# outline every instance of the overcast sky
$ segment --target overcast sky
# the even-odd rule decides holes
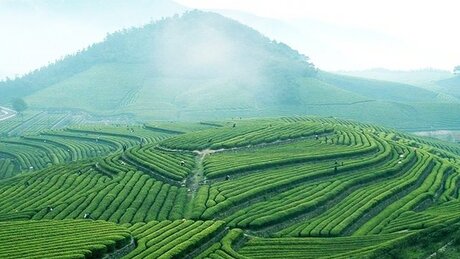
[[[265,17],[281,20],[290,24],[301,24],[302,20],[322,22],[349,31],[361,32],[376,36],[375,40],[355,34],[355,39],[345,39],[338,37],[336,42],[326,44],[333,45],[337,58],[335,62],[326,50],[310,51],[307,44],[292,43],[303,52],[311,57],[320,68],[331,70],[348,70],[381,67],[393,69],[414,69],[428,67],[438,68],[451,70],[453,66],[460,64],[460,1],[452,0],[348,0],[310,0],[216,0],[178,0],[177,2],[189,7],[211,9],[228,9],[242,11]],[[333,35],[329,38],[334,41]]]
[[[325,70],[355,70],[380,67],[392,69],[414,69],[430,67],[451,70],[453,66],[460,64],[460,1],[450,0],[425,1],[401,0],[346,0],[178,0],[179,4],[192,8],[218,10],[251,26],[272,38],[286,43],[311,58],[318,67]],[[91,44],[102,40],[107,33],[123,27],[147,23],[154,16],[169,15],[182,8],[168,0],[39,0],[0,0],[0,71],[0,79],[6,76],[13,77],[40,67],[62,56],[70,54]]]

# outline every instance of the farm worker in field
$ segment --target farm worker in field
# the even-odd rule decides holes
[[[233,126],[234,129],[236,127],[236,123],[234,123]]]
[[[183,159],[180,163],[181,166],[185,166],[185,161]]]
[[[337,166],[334,166],[334,172],[337,173],[338,171],[338,170]]]
[[[319,138],[318,134],[316,134],[315,137],[316,140],[320,139]]]
[[[229,180],[230,178],[229,174],[228,176],[227,174],[225,180]]]

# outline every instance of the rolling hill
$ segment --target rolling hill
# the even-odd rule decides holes
[[[357,71],[338,71],[335,73],[346,75],[379,80],[386,81],[396,82],[418,86],[428,88],[433,84],[438,81],[447,79],[453,77],[452,71],[426,68],[428,69],[410,70],[402,71],[396,70],[392,70],[381,68],[372,69]]]
[[[17,97],[23,97],[35,109],[59,109],[82,110],[99,115],[132,115],[139,119],[174,120],[202,120],[223,118],[304,114],[335,116],[382,124],[393,127],[406,128],[428,128],[439,125],[444,128],[460,127],[460,123],[450,118],[459,114],[438,114],[429,104],[457,106],[440,98],[438,93],[405,84],[355,78],[328,73],[318,70],[308,58],[282,43],[273,41],[254,30],[235,21],[214,13],[197,11],[192,11],[180,16],[168,18],[137,28],[127,29],[108,35],[104,42],[94,44],[79,52],[15,80],[0,82],[0,102],[7,103]],[[383,112],[383,116],[374,116]]]
[[[448,93],[458,98],[460,98],[460,75],[457,75],[457,76],[450,78],[442,80],[437,81],[436,84],[440,89],[442,91],[446,93]]]

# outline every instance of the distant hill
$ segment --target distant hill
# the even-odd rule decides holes
[[[404,71],[384,69],[385,68],[376,68],[374,69],[363,70],[357,71],[338,71],[335,73],[346,75],[365,78],[396,82],[418,86],[424,87],[428,87],[437,81],[447,79],[453,77],[452,73],[446,70],[432,69],[431,68],[415,70],[408,70]]]
[[[22,97],[34,108],[71,109],[83,110],[100,115],[130,114],[142,120],[175,120],[218,119],[226,117],[246,117],[303,114],[312,114],[326,116],[338,116],[404,128],[430,127],[433,122],[422,118],[424,113],[434,111],[423,104],[440,101],[437,93],[406,84],[386,82],[339,75],[320,71],[303,55],[284,44],[271,40],[253,29],[235,21],[214,13],[197,11],[190,11],[181,16],[168,18],[137,28],[126,29],[109,35],[103,42],[92,45],[81,51],[15,80],[0,83],[0,103],[9,103],[13,98]],[[444,117],[429,116],[444,121]]]
[[[321,73],[320,76],[321,80],[328,83],[336,86],[344,90],[351,91],[353,92],[374,100],[381,100],[395,102],[420,102],[433,101],[436,99],[437,93],[415,87],[406,83],[396,83],[372,79],[361,78],[350,76],[346,76],[329,73]]]
[[[444,92],[452,95],[458,98],[460,98],[460,75],[457,75],[457,76],[450,78],[442,80],[436,82],[436,85],[439,86],[440,90]]]

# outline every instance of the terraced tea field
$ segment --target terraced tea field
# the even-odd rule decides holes
[[[433,254],[458,257],[460,245],[460,145],[419,137],[376,126],[331,118],[288,117],[284,118],[196,123],[161,123],[142,125],[111,124],[77,124],[60,130],[38,129],[25,136],[6,136],[0,139],[0,258],[306,258],[425,258]]]

